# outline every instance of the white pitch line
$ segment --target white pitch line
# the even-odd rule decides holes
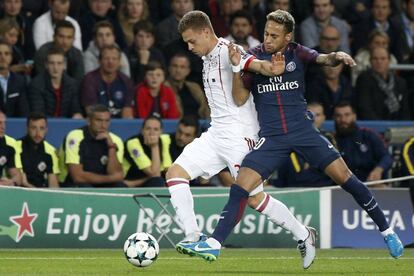
[[[121,260],[125,258],[101,257],[0,257],[0,260]],[[322,260],[395,260],[390,257],[318,257],[315,259]],[[237,258],[231,257],[222,257],[221,260],[288,260],[299,259],[299,257],[264,257],[266,258],[258,257]],[[185,256],[183,257],[160,257],[159,260],[184,260],[182,259],[189,260],[200,260],[200,258],[189,258]],[[402,257],[398,260],[414,260],[414,257]]]

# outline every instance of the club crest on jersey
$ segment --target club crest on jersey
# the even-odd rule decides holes
[[[296,69],[296,65],[294,61],[289,62],[286,66],[286,71],[291,72],[295,70]]]
[[[107,165],[108,161],[108,156],[104,155],[100,158],[101,165],[102,164],[103,165]]]
[[[42,163],[41,161],[38,165],[38,170],[41,172],[45,171],[47,167],[46,163],[42,161]]]

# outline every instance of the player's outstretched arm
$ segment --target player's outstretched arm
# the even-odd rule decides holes
[[[229,51],[229,56],[232,67],[233,73],[232,90],[232,94],[234,102],[237,106],[240,106],[244,104],[248,99],[250,95],[250,92],[244,86],[243,81],[241,77],[241,70],[240,66],[241,58],[241,54],[236,45],[235,45],[231,43],[228,47]]]
[[[247,70],[267,76],[273,76],[280,75],[284,72],[285,68],[285,57],[279,52],[277,53],[272,55],[271,61],[255,59],[249,64]]]
[[[351,67],[355,66],[357,64],[356,63],[352,57],[348,54],[344,52],[340,51],[338,52],[333,52],[329,54],[321,54],[317,57],[316,62],[317,64],[329,66],[337,66],[341,63],[342,63]]]

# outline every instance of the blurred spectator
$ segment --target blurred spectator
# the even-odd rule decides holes
[[[82,14],[85,13],[88,8],[88,1],[80,0],[70,0],[71,4],[70,3],[69,16],[70,16],[76,20],[78,22],[80,22],[80,19]]]
[[[174,41],[163,48],[162,49],[166,62],[170,62],[175,53],[185,53],[189,57],[190,63],[190,73],[188,77],[189,80],[197,82],[199,85],[203,85],[202,78],[203,61],[195,54],[188,50],[188,46],[181,38]]]
[[[90,108],[88,115],[87,125],[81,128],[70,131],[65,138],[60,152],[62,165],[61,170],[60,180],[64,182],[64,186],[95,187],[125,187],[123,181],[124,175],[122,169],[124,146],[121,138],[109,131],[111,115],[107,107],[101,105],[97,105]]]
[[[170,134],[171,143],[169,149],[170,154],[173,162],[174,162],[183,151],[185,146],[192,142],[196,138],[198,137],[199,129],[199,123],[197,119],[193,116],[184,116],[178,123],[175,133]]]
[[[354,58],[355,62],[356,62],[356,66],[352,67],[351,70],[352,83],[354,87],[357,79],[362,72],[367,70],[371,68],[370,55],[370,51],[376,48],[380,47],[384,48],[389,49],[389,37],[386,32],[378,29],[374,29],[368,36],[368,47],[360,49]],[[394,65],[398,63],[394,55],[390,54],[390,65]]]
[[[75,37],[73,45],[80,50],[82,50],[81,30],[77,21],[72,18],[68,15],[70,4],[70,0],[49,0],[50,10],[37,18],[33,25],[33,38],[36,49],[38,49],[43,45],[48,42],[52,41],[54,38],[54,28],[55,24],[59,21],[64,20],[71,22],[75,29]]]
[[[100,67],[86,75],[83,80],[80,88],[81,104],[87,113],[92,106],[99,103],[107,107],[113,118],[133,118],[133,85],[130,79],[119,70],[121,62],[121,51],[117,46],[113,45],[111,46],[104,46],[101,50],[99,57]]]
[[[403,171],[403,175],[414,175],[414,137],[410,137],[404,144],[402,148],[402,159]]]
[[[123,31],[126,43],[128,47],[131,46],[134,41],[135,34],[134,33],[134,25],[139,22],[144,20],[148,20],[150,16],[147,1],[145,0],[122,0],[122,1],[119,7],[118,13],[118,17],[120,25]]]
[[[340,49],[345,52],[350,53],[349,42],[348,38],[349,34],[349,29],[345,21],[342,20],[333,15],[334,7],[331,0],[313,0],[313,14],[303,21],[300,25],[300,32],[301,40],[302,44],[308,47],[313,48],[317,46],[320,39],[320,34],[323,27],[328,25],[332,25],[336,27],[340,34]]]
[[[101,49],[107,46],[117,45],[115,42],[115,38],[114,29],[111,23],[107,21],[100,21],[94,26],[93,31],[93,35],[94,39],[89,43],[89,47],[84,53],[84,57],[85,73],[88,73],[98,68],[99,66],[99,57]],[[128,60],[124,52],[121,51],[121,58],[120,71],[129,77],[130,77],[130,68]]]
[[[55,27],[54,38],[52,42],[45,43],[36,53],[34,59],[34,63],[35,75],[43,73],[46,69],[45,65],[47,61],[47,55],[50,49],[55,48],[61,48],[65,52],[66,66],[65,68],[68,75],[73,78],[79,83],[84,76],[84,69],[83,56],[81,51],[73,46],[74,39],[75,33],[75,29],[73,25],[68,21],[63,20],[56,23]]]
[[[164,119],[176,119],[180,117],[180,113],[178,108],[177,101],[173,89],[162,84],[165,80],[165,73],[160,63],[152,62],[148,64],[145,75],[145,81],[138,85],[135,94],[136,112],[137,118],[146,118],[151,115],[155,115]]]
[[[169,150],[171,140],[168,134],[162,134],[162,123],[159,117],[155,116],[150,116],[144,120],[141,133],[130,138],[125,143],[125,156],[123,165],[125,174],[125,182],[128,187],[165,187],[165,180],[163,177],[166,169],[172,165],[172,159]]]
[[[389,44],[389,48],[392,53],[399,59],[401,48],[400,32],[400,28],[394,24],[390,17],[392,12],[391,8],[391,4],[390,0],[373,0],[371,8],[371,15],[370,17],[354,26],[352,34],[353,40],[352,44],[353,52],[357,52],[360,48],[367,47],[367,36],[372,30],[377,29],[381,30],[387,33],[390,38]]]
[[[334,185],[334,182],[323,172],[316,168],[310,166],[310,165],[301,154],[293,151],[290,154],[289,158],[283,167],[277,171],[277,181],[272,180],[274,186],[281,187],[317,187]],[[323,106],[319,103],[313,102],[308,105],[308,110],[313,113],[314,121],[314,125],[321,133],[327,139],[336,147],[336,142],[334,137],[332,134],[321,129],[326,117],[325,118]]]
[[[344,102],[337,105],[334,110],[334,118],[335,122],[336,138],[338,149],[349,168],[362,181],[373,181],[382,179],[387,177],[386,173],[391,168],[392,162],[392,158],[379,134],[372,130],[361,128],[356,123],[357,118],[352,106],[348,103]]]
[[[91,27],[97,23],[101,21],[108,21],[112,24],[113,28],[116,42],[121,49],[125,50],[127,47],[121,26],[116,15],[112,10],[112,0],[88,0],[89,8],[81,17],[79,22],[81,27],[82,35],[82,45],[85,50],[88,47],[90,42],[95,38],[95,33]]]
[[[60,173],[58,159],[56,149],[45,140],[45,137],[48,131],[47,123],[47,119],[44,113],[32,112],[29,116],[26,123],[27,131],[26,135],[17,141],[22,163],[22,186],[29,187],[41,187],[58,188],[59,186],[57,175]]]
[[[261,42],[255,38],[251,35],[253,26],[253,21],[252,17],[249,12],[242,10],[233,13],[230,17],[230,34],[224,38],[228,40],[237,44],[241,46],[246,50],[258,46]]]
[[[338,30],[335,26],[331,25],[326,25],[328,26],[323,27],[319,38],[319,44],[314,49],[319,52],[321,53],[328,54],[332,52],[340,51],[341,50],[340,45],[340,38],[341,40],[340,34]]]
[[[399,35],[397,39],[401,39],[401,50],[400,54],[399,61],[403,63],[408,63],[413,62],[414,50],[414,0],[402,0],[402,12],[392,19],[395,26],[400,26],[400,31],[395,35]]]
[[[321,31],[321,34],[319,38],[319,44],[314,48],[318,53],[328,54],[332,52],[340,51],[340,36],[339,32],[335,26],[331,25],[324,26]],[[312,82],[317,78],[319,78],[323,75],[323,71],[321,66],[316,63],[312,63],[307,65],[306,70],[305,77],[307,83]]]
[[[242,10],[244,6],[243,0],[215,0],[217,1],[212,1],[211,5],[218,4],[218,7],[214,8],[210,8],[212,12],[211,20],[213,28],[217,36],[222,37],[227,36],[230,32],[230,17],[234,12]]]
[[[14,73],[10,71],[10,66],[12,59],[12,49],[10,45],[3,41],[0,41],[0,109],[6,116],[13,117],[25,117],[29,112],[29,107],[27,101],[26,88],[26,81],[24,77],[19,74]]]
[[[20,35],[20,27],[14,19],[6,18],[1,20],[0,21],[0,39],[4,40],[7,43],[12,47],[12,55],[13,59],[9,70],[15,73],[30,74],[33,65],[26,64],[22,51],[16,46],[16,44]]]
[[[326,118],[332,119],[333,111],[334,106],[343,101],[352,101],[352,89],[350,81],[342,74],[343,68],[343,63],[335,67],[327,66],[322,66],[322,74],[317,75],[307,86],[306,93],[306,100],[310,102],[318,102],[322,104],[324,109]]]
[[[190,81],[186,79],[190,72],[190,61],[187,55],[183,53],[177,53],[171,59],[169,67],[169,76],[165,84],[173,89],[177,99],[179,111],[183,116],[190,115],[205,119],[209,117],[210,113],[208,105],[203,91],[201,87],[198,83]]]
[[[159,49],[154,46],[155,40],[155,30],[153,26],[150,22],[145,20],[137,23],[134,27],[134,41],[133,45],[129,49],[127,55],[129,60],[131,71],[132,79],[135,85],[143,81],[145,73],[145,67],[149,62],[156,61],[160,63],[164,66],[165,64],[163,53]]]
[[[161,46],[161,47],[165,46],[175,40],[181,38],[178,32],[178,23],[181,18],[188,12],[194,10],[194,5],[193,0],[171,0],[171,7],[173,13],[168,17],[160,22],[157,26],[157,44]]]
[[[402,171],[404,176],[409,175],[414,176],[414,137],[411,137],[404,143],[401,154],[402,156],[401,161],[402,159]],[[414,180],[412,179],[408,181],[409,191],[410,189],[410,195],[413,207],[414,207]],[[414,247],[414,244],[411,244],[411,247]]]
[[[34,19],[33,21],[37,18],[42,14],[48,10],[49,6],[49,0],[35,0],[37,1],[29,0],[23,0],[22,3],[23,5],[22,10],[25,15]]]
[[[0,168],[0,185],[11,186],[20,186],[22,182],[21,167],[22,169],[20,154],[16,145],[16,140],[10,137],[5,134],[6,128],[6,115],[0,111]]]
[[[274,11],[280,9],[286,11],[290,11],[291,9],[290,5],[290,0],[269,0],[268,3],[268,10],[269,12]]]
[[[346,8],[346,12],[342,12],[343,18],[343,19],[353,26],[357,26],[357,25],[365,20],[369,17],[371,12],[370,11],[369,7],[372,0],[350,0]]]
[[[390,54],[386,48],[374,48],[370,53],[370,60],[372,68],[360,74],[357,80],[356,87],[356,97],[358,116],[364,120],[410,120],[409,96],[405,80],[397,75],[389,69],[390,61]]]
[[[35,52],[32,31],[32,25],[33,21],[30,19],[33,18],[30,14],[26,15],[22,10],[22,0],[2,0],[0,3],[0,11],[1,15],[0,18],[8,18],[13,19],[19,24],[21,32],[16,46],[20,48],[23,52],[26,59],[31,59]],[[38,1],[36,1],[36,5],[39,5]]]
[[[403,176],[410,175],[414,175],[414,136],[412,136],[406,141],[405,141],[401,151],[402,169]],[[413,208],[414,206],[414,181],[412,178],[408,183],[408,184],[410,188],[411,199],[413,202]]]
[[[65,71],[66,68],[65,53],[61,48],[51,48],[48,52],[45,65],[46,69],[45,71],[35,77],[30,84],[28,96],[31,109],[33,111],[44,113],[47,117],[52,117],[83,118],[81,114],[81,110],[79,101],[78,86],[79,83],[74,79],[67,75]]]

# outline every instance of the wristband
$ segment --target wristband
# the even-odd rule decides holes
[[[235,73],[239,73],[241,70],[241,65],[240,64],[238,65],[232,65],[232,72]]]

